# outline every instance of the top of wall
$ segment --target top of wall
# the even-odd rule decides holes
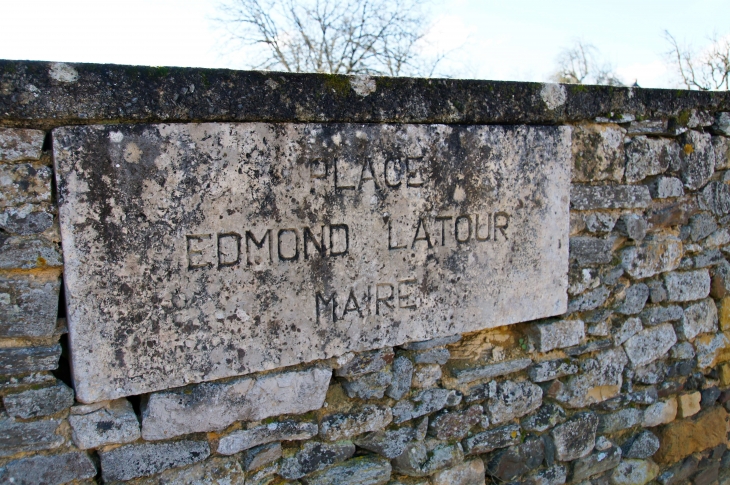
[[[101,64],[73,64],[0,60],[0,125],[15,126],[51,127],[72,124],[150,122],[268,121],[337,122],[363,122],[547,124],[609,116],[632,115],[638,118],[677,116],[691,109],[718,111],[730,110],[730,93],[513,82],[466,80],[370,77],[188,68],[148,67]]]

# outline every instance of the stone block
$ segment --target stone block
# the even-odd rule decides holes
[[[414,350],[416,351],[430,349],[435,347],[439,347],[444,346],[455,343],[461,340],[461,334],[436,338],[424,341],[416,342],[411,342],[401,345],[402,348],[406,350]]]
[[[136,440],[141,436],[139,422],[130,402],[125,399],[120,399],[110,402],[106,406],[87,412],[79,412],[83,409],[72,409],[71,414],[68,419],[72,430],[72,437],[75,445],[81,449],[90,449],[112,444],[119,444],[128,443]]]
[[[355,447],[351,442],[321,443],[309,441],[303,444],[302,448],[292,457],[284,458],[281,463],[281,468],[279,473],[282,477],[290,480],[294,480],[319,470],[321,470],[333,464],[341,462],[353,456],[355,452]]]
[[[691,190],[696,190],[704,186],[713,174],[715,167],[715,154],[710,135],[697,132],[698,131],[688,131],[679,138],[680,149],[679,156],[678,172],[685,186]]]
[[[392,373],[385,371],[380,371],[347,378],[341,378],[342,387],[350,398],[371,399],[378,399],[382,398],[392,382]]]
[[[635,209],[646,208],[651,201],[651,197],[648,187],[641,185],[571,185],[571,207],[575,210],[620,209]]]
[[[535,413],[522,419],[520,423],[524,430],[529,431],[537,432],[541,433],[550,429],[558,424],[565,422],[566,418],[565,412],[559,405],[551,403],[544,403]]]
[[[615,331],[613,337],[613,342],[615,346],[621,345],[642,330],[643,328],[640,318],[634,317],[625,320]]]
[[[660,442],[658,437],[650,431],[645,430],[629,438],[622,446],[623,456],[628,459],[647,459],[653,456],[660,448]]]
[[[184,389],[161,392],[152,394],[143,410],[142,427],[142,437],[147,440],[158,440],[191,433],[221,430],[236,421],[254,421],[285,414],[300,414],[322,408],[331,377],[331,369],[312,367],[304,370],[282,372],[254,377],[244,377],[221,383],[211,382]]]
[[[677,416],[679,418],[686,418],[695,415],[700,411],[701,393],[699,392],[692,392],[694,393],[684,394],[677,396],[678,411]]]
[[[680,272],[673,272],[664,274],[664,281],[668,296],[668,301],[673,302],[682,302],[698,300],[705,298],[709,295],[710,285],[711,280],[708,269]]]
[[[51,167],[35,167],[30,163],[14,165],[0,165],[0,208],[30,204],[51,203],[51,181],[53,173]]]
[[[33,204],[26,204],[19,207],[10,207],[0,210],[0,228],[9,233],[17,235],[24,236],[40,234],[52,227],[54,219],[53,213],[47,212],[47,209]]]
[[[494,425],[505,423],[513,419],[521,417],[534,411],[540,407],[542,403],[542,389],[538,386],[528,381],[516,382],[507,380],[497,384],[494,391],[490,393],[487,408],[490,423]]]
[[[572,465],[572,471],[570,480],[575,483],[579,483],[581,480],[585,480],[591,477],[605,472],[618,466],[622,457],[622,449],[615,446],[612,446],[605,450],[597,450],[590,454],[574,461]]]
[[[53,335],[55,330],[58,312],[61,279],[57,276],[48,277],[44,275],[8,275],[0,277],[0,329],[0,337],[47,337]]]
[[[717,308],[713,299],[709,298],[688,306],[684,310],[683,317],[676,326],[678,337],[688,340],[693,340],[696,336],[704,333],[715,332],[718,328],[718,319]]]
[[[604,401],[618,395],[623,381],[622,374],[628,359],[622,347],[603,351],[590,358],[584,360],[581,364],[582,373],[571,376],[555,397],[558,401],[571,408],[580,408]]]
[[[621,253],[621,263],[623,267],[630,276],[636,279],[644,279],[662,273],[676,269],[679,265],[683,252],[682,242],[678,239],[673,237],[662,237],[664,238],[647,239],[636,245],[625,249]]]
[[[725,170],[730,168],[730,143],[726,137],[720,136],[712,137],[712,143],[715,154],[715,170]]]
[[[466,367],[450,367],[451,374],[457,379],[460,384],[466,384],[478,380],[484,380],[507,375],[520,371],[528,367],[532,364],[532,360],[528,358],[520,358],[480,366]]]
[[[93,478],[97,473],[96,467],[87,454],[78,452],[73,452],[58,455],[34,456],[13,460],[0,469],[0,482],[21,485],[35,485],[39,484],[50,485],[64,484],[72,481]]]
[[[715,364],[718,360],[722,361],[728,359],[721,351],[727,348],[730,342],[726,335],[722,333],[710,334],[702,335],[695,339],[694,344],[696,349],[697,365],[698,369],[705,369]]]
[[[24,160],[39,160],[45,136],[44,131],[29,129],[7,128],[0,128],[0,162],[14,162]]]
[[[445,348],[434,348],[413,352],[413,361],[417,364],[435,364],[444,365],[450,358],[450,351]]]
[[[677,321],[681,320],[684,315],[684,311],[682,307],[676,305],[664,306],[656,306],[644,309],[639,316],[641,319],[644,326],[653,326],[661,323]]]
[[[532,381],[538,383],[576,374],[578,370],[577,360],[573,359],[555,359],[557,360],[546,361],[535,364],[528,369],[528,375]]]
[[[724,408],[718,406],[701,412],[689,419],[675,421],[662,428],[657,432],[661,445],[659,451],[653,456],[657,462],[667,464],[674,463],[694,453],[706,450],[722,444],[727,444],[727,413]]]
[[[637,367],[648,364],[658,359],[667,353],[677,341],[677,339],[674,328],[671,323],[665,323],[644,329],[639,332],[627,340],[623,345],[626,353],[633,366]]]
[[[675,420],[678,410],[678,406],[676,398],[672,398],[665,401],[661,401],[651,405],[644,410],[644,414],[642,422],[642,426],[647,428],[669,423]]]
[[[679,342],[674,345],[670,351],[670,357],[674,359],[683,360],[688,360],[694,358],[696,354],[694,348],[690,342]]]
[[[638,121],[631,121],[626,131],[627,135],[652,135],[675,136],[678,134],[678,129],[675,123],[671,122],[665,118],[660,119],[650,119]]]
[[[358,409],[352,410],[347,413],[330,414],[321,418],[319,425],[319,435],[324,439],[330,441],[338,441],[351,438],[364,433],[376,431],[383,429],[393,420],[392,410],[388,407],[373,405],[365,405]]]
[[[379,457],[366,456],[351,459],[322,471],[313,473],[301,479],[301,483],[305,485],[384,485],[388,483],[391,473],[391,464],[386,460]]]
[[[679,226],[687,224],[690,217],[698,212],[700,208],[696,198],[685,198],[687,197],[676,200],[656,200],[647,211],[647,220],[654,230]]]
[[[628,459],[623,461],[616,467],[611,475],[611,485],[644,485],[652,481],[658,475],[660,470],[659,466],[650,460],[634,460]]]
[[[210,454],[209,446],[207,441],[182,440],[182,441],[159,443],[146,443],[126,445],[109,450],[100,450],[99,454],[101,465],[102,477],[103,481],[122,481],[159,473],[168,469],[192,464],[206,459]]]
[[[274,442],[249,449],[243,452],[241,456],[241,464],[246,471],[250,471],[258,469],[275,461],[282,457],[282,447],[280,442]]]
[[[599,423],[598,430],[600,433],[611,434],[639,425],[644,418],[644,411],[636,408],[625,408],[609,414],[599,415]]]
[[[674,140],[663,138],[649,138],[645,136],[638,136],[631,139],[631,142],[626,145],[626,161],[625,180],[629,183],[633,183],[638,182],[649,176],[658,175],[664,173],[671,166],[675,166],[678,164],[679,148]]]
[[[530,324],[527,329],[527,333],[531,341],[539,352],[548,352],[554,349],[569,347],[580,344],[585,337],[584,321],[580,320],[559,320],[546,323],[542,323]]]
[[[724,112],[720,112],[715,115],[715,121],[712,127],[712,131],[715,133],[727,136],[730,136],[730,113]]]
[[[61,345],[52,345],[54,346],[22,348],[4,348],[0,349],[0,375],[11,375],[32,372],[53,370],[57,369],[61,351]]]
[[[393,422],[397,424],[429,414],[440,410],[445,407],[458,404],[461,399],[460,395],[457,391],[438,388],[423,390],[417,393],[409,400],[400,401],[393,406]]]
[[[14,419],[0,419],[0,456],[10,456],[20,452],[25,452],[52,449],[60,446],[65,442],[64,438],[55,433],[61,423],[61,420],[48,420],[25,422],[16,422]]]
[[[424,364],[420,365],[417,365],[414,370],[412,383],[412,387],[419,389],[434,387],[442,376],[441,367],[437,364]]]
[[[430,419],[428,430],[429,435],[434,437],[439,440],[450,441],[463,439],[473,426],[481,422],[483,411],[482,406],[477,405],[473,405],[463,411],[451,411],[438,414]]]
[[[597,288],[601,282],[598,269],[594,268],[586,268],[575,265],[572,264],[568,275],[569,281],[568,291],[569,295],[578,295],[584,292],[584,291]]]
[[[264,425],[245,430],[241,430],[235,431],[221,438],[218,445],[217,452],[224,455],[232,455],[241,451],[261,445],[277,441],[292,441],[309,439],[317,435],[318,431],[318,424],[307,422],[298,422],[290,420]]]
[[[648,224],[646,218],[637,214],[623,214],[618,220],[614,228],[621,235],[635,241],[640,241],[645,238],[648,228]]]
[[[504,450],[495,453],[488,462],[486,468],[488,474],[498,481],[506,481],[518,478],[539,467],[543,461],[544,455],[544,444],[543,439],[536,439],[528,440],[521,444],[512,446]]]
[[[40,239],[27,239],[11,238],[0,245],[0,269],[6,270],[23,269],[44,269],[62,266],[61,254],[57,245]]]
[[[5,409],[10,416],[26,419],[54,414],[72,406],[74,402],[74,391],[60,381],[56,385],[38,389],[30,389],[19,393],[7,394],[3,397],[3,402]]]
[[[395,356],[392,348],[386,348],[357,354],[349,362],[335,370],[335,375],[339,377],[345,377],[349,378],[356,377],[371,373],[382,371],[388,365],[392,364]]]
[[[625,296],[619,307],[615,310],[619,313],[626,315],[634,315],[640,313],[649,297],[650,290],[648,286],[642,283],[638,283],[628,287],[625,291]]]
[[[545,469],[532,474],[523,481],[523,484],[528,485],[562,485],[566,483],[567,479],[567,469],[564,465],[554,464]]]
[[[431,485],[485,485],[485,471],[483,461],[479,459],[470,460],[451,468],[437,472],[431,478]]]
[[[618,182],[622,180],[625,168],[625,156],[623,143],[624,131],[615,127],[599,125],[579,125],[574,127],[572,134],[572,158],[573,162],[572,181],[577,182],[593,182],[603,180],[608,180]]]
[[[701,207],[705,208],[718,216],[722,216],[728,214],[730,211],[730,186],[723,182],[712,181],[707,184],[700,194],[699,200]]]
[[[404,475],[416,477],[422,477],[430,475],[436,472],[456,465],[463,461],[464,455],[460,444],[453,445],[436,442],[417,442],[407,445],[405,451],[398,457],[392,460],[393,470]]]
[[[596,434],[599,419],[594,413],[579,413],[564,423],[557,426],[552,430],[550,434],[555,445],[556,453],[556,458],[561,461],[571,461],[587,455],[594,449]]]
[[[720,299],[724,298],[726,295],[730,294],[730,264],[723,258],[711,272],[711,285],[710,294],[713,298]]]
[[[660,199],[680,197],[684,196],[684,189],[682,181],[679,178],[660,176],[651,181],[648,185],[652,198],[656,199]]]
[[[614,214],[602,212],[592,212],[590,213],[586,213],[584,219],[588,232],[599,235],[604,235],[611,232],[616,224],[617,220],[617,216]]]
[[[246,477],[238,461],[231,457],[214,457],[183,468],[175,468],[169,469],[153,477],[139,479],[133,483],[136,485],[226,485],[243,484]],[[259,482],[255,479],[245,482],[252,485],[267,485],[272,483],[271,481]]]
[[[688,227],[690,239],[694,242],[700,241],[716,231],[719,227],[715,219],[711,214],[705,213],[700,213],[691,217],[689,227]]]
[[[569,257],[580,265],[603,264],[609,263],[612,259],[613,240],[609,239],[605,239],[586,236],[576,236],[570,238]]]
[[[511,424],[475,434],[462,441],[463,449],[468,455],[488,453],[496,449],[503,448],[513,445],[519,444],[521,436],[520,429],[518,425]]]
[[[396,429],[388,429],[381,431],[359,436],[355,438],[354,443],[359,447],[376,453],[386,458],[391,459],[395,458],[403,453],[407,444],[413,441],[424,439],[429,420],[425,417],[421,424],[414,427],[406,426]]]
[[[413,364],[410,359],[403,356],[399,356],[393,361],[391,382],[385,392],[386,395],[396,400],[399,400],[405,396],[410,390],[413,373]]]

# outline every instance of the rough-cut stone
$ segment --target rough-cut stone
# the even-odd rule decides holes
[[[525,431],[544,432],[558,424],[565,422],[566,418],[565,412],[561,407],[556,404],[550,403],[544,403],[537,411],[536,413],[522,419],[520,424]]]
[[[25,419],[54,414],[72,406],[74,402],[74,394],[72,389],[60,382],[53,386],[37,389],[30,389],[19,393],[6,395],[2,398],[5,409],[9,415]]]
[[[590,358],[582,361],[581,366],[582,372],[571,377],[555,397],[559,401],[572,408],[578,408],[601,402],[616,396],[619,392],[621,387],[623,370],[628,361],[626,354],[623,349],[619,347],[601,352]]]
[[[642,366],[650,363],[665,355],[669,350],[677,341],[677,339],[674,328],[671,323],[664,323],[643,330],[627,340],[623,345],[627,355],[633,366]]]
[[[584,354],[608,349],[612,347],[612,339],[604,339],[602,340],[592,340],[585,344],[564,349],[564,352],[568,355],[574,357]]]
[[[616,311],[621,314],[628,315],[634,315],[640,313],[649,297],[649,287],[642,283],[641,283],[630,286],[625,292],[625,296],[623,301]]]
[[[590,268],[580,267],[576,265],[572,265],[569,274],[569,282],[568,291],[569,295],[578,295],[587,290],[597,288],[600,284],[600,279],[598,269],[594,268]]]
[[[679,154],[679,148],[674,140],[662,138],[649,138],[645,136],[639,136],[632,139],[630,143],[626,145],[626,163],[625,178],[626,182],[633,183],[638,182],[649,176],[662,174],[671,166],[677,165]]]
[[[170,468],[185,466],[204,460],[210,455],[210,449],[207,441],[184,440],[175,442],[155,443],[147,443],[127,445],[106,451],[102,450],[99,453],[103,481],[127,480],[161,472]]]
[[[658,237],[655,239],[646,239],[640,244],[627,248],[621,252],[622,265],[628,274],[634,278],[639,279],[647,278],[659,273],[662,273],[676,269],[679,265],[682,255],[682,244],[679,239],[672,237]]]
[[[386,349],[380,349],[369,352],[360,353],[354,356],[349,362],[335,370],[335,375],[341,377],[357,377],[362,375],[381,371],[388,365],[394,362],[394,354],[391,348]]]
[[[459,368],[457,367],[451,368],[451,372],[458,380],[460,384],[467,384],[474,381],[484,379],[489,379],[514,373],[524,369],[532,364],[532,360],[528,358],[521,358],[480,366]]]
[[[727,136],[730,136],[730,113],[726,112],[720,112],[715,115],[715,121],[712,127],[713,132]]]
[[[598,425],[598,417],[592,413],[580,413],[575,415],[568,421],[555,427],[550,434],[555,444],[557,459],[561,461],[571,461],[583,457],[592,451],[595,444],[596,432]]]
[[[31,204],[26,204],[19,207],[9,207],[0,211],[0,228],[9,233],[22,236],[39,234],[44,232],[53,225],[54,216],[44,208]]]
[[[714,298],[721,299],[730,294],[730,264],[726,260],[722,259],[711,273],[711,284],[710,295]]]
[[[448,336],[436,338],[424,341],[416,342],[411,342],[401,345],[402,348],[406,350],[416,350],[414,351],[430,349],[432,348],[444,346],[455,343],[461,340],[461,334]]]
[[[587,292],[575,298],[571,299],[568,305],[568,313],[593,310],[601,306],[607,299],[610,294],[610,290],[603,286],[602,286],[592,291]]]
[[[644,309],[639,316],[641,319],[644,326],[653,326],[661,323],[681,320],[684,315],[684,311],[681,306],[674,305],[665,307],[659,306]]]
[[[657,434],[661,443],[661,447],[654,457],[657,462],[664,463],[673,463],[696,452],[705,450],[723,444],[727,444],[727,413],[723,407],[714,407],[706,411],[703,411],[690,419],[676,421],[660,429]]]
[[[73,441],[79,449],[89,449],[111,444],[120,444],[134,441],[140,437],[140,426],[131,404],[125,399],[119,399],[102,408],[84,414],[74,414],[74,409],[68,419],[71,426]]]
[[[572,135],[572,155],[573,163],[572,180],[578,182],[584,182],[604,180],[621,181],[623,177],[625,168],[625,158],[623,142],[624,136],[624,130],[614,127],[596,124],[592,125],[579,125],[574,128]]]
[[[496,449],[506,447],[520,443],[520,427],[517,425],[507,425],[479,433],[467,438],[462,442],[464,450],[467,454],[480,454],[487,453]]]
[[[598,264],[605,264],[610,262],[612,258],[612,251],[613,241],[609,239],[605,239],[585,236],[570,237],[570,259],[576,261],[579,265]]]
[[[20,164],[18,165],[0,165],[0,208],[25,204],[51,203],[51,187],[52,171],[50,167],[35,167],[30,164]]]
[[[711,278],[707,269],[693,271],[668,273],[664,275],[664,281],[668,296],[668,301],[677,302],[691,301],[705,298],[709,295]]]
[[[694,348],[690,342],[679,342],[674,345],[670,351],[670,357],[674,359],[682,360],[686,360],[694,358],[696,354]]]
[[[409,400],[400,401],[392,408],[393,416],[393,422],[397,424],[429,414],[442,409],[448,405],[455,405],[460,401],[460,397],[455,402],[455,399],[458,395],[456,391],[438,388],[422,390],[416,394]]]
[[[706,299],[691,305],[685,308],[682,319],[676,326],[677,333],[682,338],[686,340],[693,340],[697,335],[710,332],[715,332],[718,327],[718,321],[717,308],[714,302],[710,297]]]
[[[138,394],[397,345],[562,314],[566,311],[571,127],[556,126],[470,126],[452,125],[211,123],[199,124],[72,126],[54,129],[54,153],[65,264],[64,269],[74,377],[78,399],[87,402]],[[88,230],[99,225],[100,214],[114,231]]]
[[[390,385],[392,381],[392,373],[385,371],[370,373],[351,378],[342,378],[341,383],[349,398],[372,399],[379,399],[383,397],[387,389]]]
[[[135,480],[135,485],[226,485],[243,484],[246,477],[238,461],[230,457],[214,457],[187,467],[169,469],[153,477]],[[265,485],[255,479],[245,483],[255,485]]]
[[[391,473],[391,465],[388,461],[378,457],[365,456],[351,459],[322,471],[313,473],[301,479],[301,483],[305,485],[385,485],[389,481]]]
[[[422,364],[415,367],[413,375],[412,386],[419,389],[434,387],[442,376],[441,367],[437,364]]]
[[[678,418],[686,418],[695,415],[700,411],[701,393],[699,392],[693,392],[688,394],[684,394],[677,396],[678,412],[677,414]]]
[[[640,319],[636,317],[626,319],[615,332],[613,336],[613,341],[616,346],[620,345],[641,331],[643,327]]]
[[[685,186],[692,190],[698,189],[705,185],[714,172],[715,164],[715,153],[711,141],[711,136],[694,131],[689,131],[679,139],[680,147],[678,169],[681,178]]]
[[[571,207],[576,210],[615,209],[629,209],[646,208],[651,201],[651,197],[648,187],[640,185],[636,186],[626,185],[571,185]]]
[[[35,456],[20,459],[9,462],[0,470],[0,482],[18,485],[59,485],[78,480],[93,478],[97,473],[95,465],[85,453],[73,452],[59,455]]]
[[[11,238],[0,245],[0,269],[8,270],[17,269],[45,269],[53,267],[59,267],[62,265],[60,252],[57,245],[40,239],[27,239]]]
[[[613,230],[617,220],[617,216],[614,214],[602,212],[595,212],[593,213],[589,213],[585,215],[585,220],[586,228],[589,232],[600,235],[607,234]]]
[[[618,220],[614,228],[618,233],[635,241],[640,241],[644,239],[646,235],[648,227],[647,220],[642,216],[635,214],[623,214]]]
[[[0,128],[0,161],[9,162],[13,162],[23,160],[39,160],[45,136],[44,131],[28,129]]]
[[[543,439],[536,439],[528,440],[521,444],[512,446],[505,450],[496,453],[487,464],[486,468],[488,474],[500,481],[505,481],[512,480],[525,474],[539,467],[543,461],[544,455],[544,444]]]
[[[497,384],[494,391],[490,393],[487,409],[490,421],[494,425],[498,425],[530,413],[539,408],[542,403],[542,389],[538,386],[528,381],[520,382],[516,382],[507,380]]]
[[[658,475],[660,470],[658,465],[649,460],[632,460],[628,459],[621,462],[615,469],[611,476],[611,485],[644,485],[653,480]]]
[[[674,397],[666,401],[661,401],[651,405],[645,409],[641,427],[653,427],[669,423],[676,419],[678,407],[677,401]]]
[[[415,427],[406,426],[396,429],[389,429],[382,431],[371,433],[357,437],[353,442],[359,447],[377,453],[389,459],[395,458],[403,453],[407,444],[412,441],[424,439],[428,423],[428,419],[424,418],[423,422]]]
[[[730,168],[730,142],[727,137],[718,136],[712,137],[712,143],[715,154],[715,170],[725,170]]]
[[[650,431],[645,430],[627,440],[622,446],[623,456],[629,459],[647,459],[654,455],[660,448],[660,442],[658,437]]]
[[[483,460],[478,459],[470,460],[451,468],[444,470],[438,472],[431,477],[431,485],[485,485],[485,472]]]
[[[245,377],[222,383],[206,383],[198,385],[189,390],[175,390],[152,394],[143,411],[142,436],[148,440],[158,440],[195,432],[220,430],[239,420],[255,421],[282,414],[300,414],[322,407],[330,381],[331,369],[313,367],[305,370],[283,372],[255,377]]]
[[[46,337],[52,335],[56,327],[61,281],[58,276],[36,275],[14,275],[0,276],[0,301],[4,304],[0,305],[0,337]]]
[[[597,450],[586,456],[578,459],[573,462],[571,477],[571,481],[576,483],[612,469],[619,465],[622,457],[622,449],[614,446],[604,450]]]
[[[444,365],[450,358],[450,351],[445,348],[434,348],[415,352],[413,356],[414,363],[419,364],[435,364]]]
[[[0,375],[8,375],[50,370],[55,370],[58,366],[59,359],[61,354],[61,345],[52,345],[54,346],[42,347],[18,348],[6,348],[0,349]]]
[[[392,374],[391,383],[386,390],[385,394],[389,397],[399,401],[402,398],[409,392],[411,385],[413,373],[413,364],[410,359],[403,356],[399,356],[394,361],[392,367]]]
[[[325,443],[311,442],[306,442],[298,452],[294,456],[283,459],[279,473],[284,478],[291,480],[297,479],[316,471],[321,470],[331,465],[345,460],[353,456],[355,452],[355,446],[350,442]]]
[[[567,479],[567,469],[564,465],[556,464],[533,474],[526,478],[522,483],[524,485],[562,485],[566,483]]]
[[[601,433],[611,434],[636,426],[641,423],[645,413],[641,409],[631,408],[625,408],[609,414],[599,415],[599,422],[598,431]]]
[[[282,457],[282,447],[280,442],[274,442],[249,449],[243,452],[241,456],[241,463],[244,469],[248,471],[255,470],[271,463]]]
[[[277,441],[289,441],[309,439],[318,434],[318,427],[315,423],[305,422],[299,422],[288,420],[280,422],[256,427],[251,429],[235,431],[221,438],[217,450],[218,454],[231,455],[253,447]]]
[[[702,190],[701,194],[700,203],[714,214],[720,216],[730,213],[730,186],[723,182],[711,182]]]
[[[666,177],[662,176],[656,178],[648,185],[652,198],[657,199],[661,199],[678,197],[682,197],[684,194],[684,189],[682,181],[680,179],[673,177]]]
[[[573,359],[558,359],[537,363],[528,369],[528,375],[533,382],[542,382],[555,379],[566,376],[576,374],[578,371],[577,361]]]
[[[409,476],[420,477],[430,475],[437,471],[453,466],[463,461],[464,455],[460,444],[452,445],[435,442],[417,442],[409,444],[401,455],[392,461],[393,469],[398,473]]]
[[[442,413],[437,415],[430,420],[428,430],[429,434],[439,440],[444,440],[449,441],[456,440],[460,440],[466,436],[470,429],[481,421],[483,411],[482,406],[477,405],[473,405],[463,411],[454,411]]]
[[[391,409],[387,407],[372,405],[366,405],[360,409],[345,413],[332,414],[325,416],[320,420],[319,429],[319,433],[325,440],[332,441],[337,441],[350,438],[363,433],[376,431],[384,428],[391,422],[393,417]]]
[[[559,320],[554,322],[532,324],[527,328],[527,333],[531,341],[539,352],[548,352],[554,349],[568,347],[580,344],[585,337],[584,321],[580,320]]]
[[[688,228],[690,237],[692,241],[697,242],[707,237],[718,229],[718,225],[714,217],[707,213],[701,213],[692,217]]]

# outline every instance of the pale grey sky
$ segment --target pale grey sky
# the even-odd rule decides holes
[[[701,48],[712,33],[730,34],[730,0],[581,0],[443,0],[433,2],[433,27],[430,33],[431,42],[443,49],[459,47],[452,62],[443,65],[441,70],[453,76],[503,80],[546,81],[553,69],[559,51],[578,38],[594,45],[626,83],[637,81],[644,87],[673,87],[676,81],[665,66],[664,55],[668,48],[662,32],[667,29],[679,39]],[[0,31],[0,58],[128,64],[237,68],[247,68],[247,52],[230,50],[221,33],[210,20],[216,16],[217,0],[0,0],[3,27]]]

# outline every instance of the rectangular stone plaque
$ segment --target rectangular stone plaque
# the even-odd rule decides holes
[[[74,378],[79,400],[91,402],[281,367],[343,354],[563,314],[567,305],[570,154],[570,127],[223,123],[67,127],[54,130],[54,148],[64,257],[67,306]]]

